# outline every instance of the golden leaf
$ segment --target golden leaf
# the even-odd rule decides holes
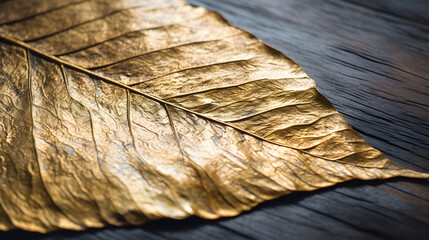
[[[61,228],[74,230],[111,225],[141,224],[149,220],[163,218],[183,218],[192,215],[210,219],[225,216],[234,216],[264,201],[295,191],[309,191],[353,179],[376,179],[400,176],[425,178],[429,175],[398,167],[364,141],[316,89],[313,82],[296,63],[246,32],[230,25],[219,15],[202,8],[189,6],[181,0],[96,0],[88,1],[74,0],[62,1],[33,0],[29,1],[8,1],[0,3],[0,90],[0,230],[18,228],[31,231],[46,232]]]

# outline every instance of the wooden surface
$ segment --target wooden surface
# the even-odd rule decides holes
[[[397,164],[416,170],[429,172],[429,1],[425,0],[318,0],[189,0],[191,4],[203,6],[221,13],[233,24],[249,31],[295,60],[316,81],[318,89],[325,95],[365,139]],[[163,220],[136,227],[94,229],[82,232],[60,231],[44,235],[20,231],[0,232],[0,239],[197,239],[395,239],[429,239],[429,180],[393,179],[381,181],[353,181],[313,192],[291,194],[263,204],[251,211],[234,218],[215,220],[204,220],[193,218],[181,221]]]

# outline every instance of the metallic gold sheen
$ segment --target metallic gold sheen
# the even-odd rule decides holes
[[[400,176],[425,178],[429,175],[398,167],[365,142],[317,90],[314,83],[296,63],[248,33],[230,25],[218,14],[199,7],[193,7],[180,0],[69,0],[65,1],[33,0],[0,2],[0,230],[19,228],[30,231],[47,232],[59,229],[81,230],[90,227],[134,225],[161,218],[181,219],[192,215],[212,219],[225,216],[234,216],[264,201],[296,191],[309,191],[353,179],[380,179]]]

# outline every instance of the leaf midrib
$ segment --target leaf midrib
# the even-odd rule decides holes
[[[0,40],[16,45],[39,55],[57,63],[86,74],[104,81],[111,84],[118,86],[131,92],[135,93],[164,105],[170,106],[176,108],[205,119],[229,127],[253,137],[261,141],[267,142],[279,146],[284,147],[295,150],[302,153],[318,158],[322,159],[329,160],[311,153],[302,149],[290,146],[277,142],[270,140],[251,132],[219,119],[214,118],[206,115],[175,104],[149,94],[141,92],[127,85],[121,83],[108,77],[95,73],[85,68],[69,62],[37,49],[19,40],[14,39],[6,37],[0,34]]]
[[[144,93],[110,78],[93,72],[85,68],[69,62],[39,50],[19,40],[14,39],[10,38],[0,35],[0,40],[2,40],[26,49],[37,54],[49,59],[57,63],[68,67],[81,72],[97,78],[125,89],[148,98],[161,104],[165,104],[169,106],[174,107],[189,113],[220,124],[230,127],[263,141],[265,141],[279,146],[291,148],[302,152],[306,152],[301,149],[296,148],[275,142],[264,138],[246,130],[218,119],[200,113],[170,102],[164,100],[155,96],[149,95],[151,94]]]

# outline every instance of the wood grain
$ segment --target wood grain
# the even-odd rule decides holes
[[[318,88],[346,118],[349,122],[371,145],[380,150],[389,158],[401,166],[425,172],[429,171],[429,53],[429,4],[425,1],[377,0],[373,1],[343,0],[336,1],[296,0],[269,0],[265,1],[251,0],[191,0],[190,3],[218,11],[233,24],[246,29],[292,58],[315,80]],[[212,221],[193,218],[181,221],[163,220],[135,227],[96,229],[82,232],[60,231],[44,235],[20,231],[0,232],[0,239],[203,239],[359,239],[429,239],[429,180],[392,179],[372,182],[354,181],[311,193],[296,193],[265,203],[253,210],[237,217]]]

